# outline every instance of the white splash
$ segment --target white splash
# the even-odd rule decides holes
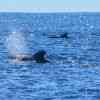
[[[25,38],[23,34],[19,32],[12,32],[7,38],[6,45],[9,53],[13,55],[17,54],[26,53],[28,52],[27,44]]]

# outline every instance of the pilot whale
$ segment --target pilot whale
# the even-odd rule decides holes
[[[33,60],[37,62],[38,63],[44,63],[49,62],[46,58],[47,53],[46,52],[45,50],[40,50],[38,51],[34,54],[18,54],[11,56],[10,55],[10,59],[13,59],[19,61],[33,61]]]

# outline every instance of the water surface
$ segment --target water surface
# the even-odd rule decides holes
[[[40,14],[36,13],[31,14],[27,13],[0,13],[0,100],[100,100],[100,67],[100,40],[100,13],[45,13]],[[13,32],[15,32],[25,38],[25,44],[22,42],[17,42],[16,45],[20,48],[16,51],[25,52],[23,51],[30,53],[35,52],[38,50],[43,49],[47,51],[49,60],[52,63],[40,64],[33,62],[13,63],[9,62],[8,56],[14,49],[14,47],[10,48],[9,45],[11,45],[11,41],[6,42],[10,35],[11,36]],[[57,35],[64,32],[68,32],[69,39],[57,38],[48,38],[52,34]],[[23,46],[18,46],[18,44],[23,44]]]

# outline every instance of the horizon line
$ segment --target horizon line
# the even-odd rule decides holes
[[[53,9],[55,10],[48,9],[46,10],[38,9],[34,10],[35,9],[31,10],[0,10],[0,13],[4,13],[2,12],[7,13],[5,12],[11,13],[9,12],[14,13],[68,13],[73,12],[71,13],[77,12],[75,13],[82,12],[89,12],[87,13],[92,12],[100,12],[100,10],[74,10],[68,9],[60,10],[56,9],[58,10]]]

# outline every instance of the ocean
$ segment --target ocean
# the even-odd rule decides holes
[[[100,100],[100,43],[100,13],[79,12],[77,13],[72,13],[0,13],[0,100]],[[9,55],[13,54],[26,53],[34,53],[41,49],[46,51],[50,62],[42,64],[31,61],[29,62],[14,62],[9,59]],[[68,38],[51,38],[51,36],[57,36],[62,34],[67,32]]]

